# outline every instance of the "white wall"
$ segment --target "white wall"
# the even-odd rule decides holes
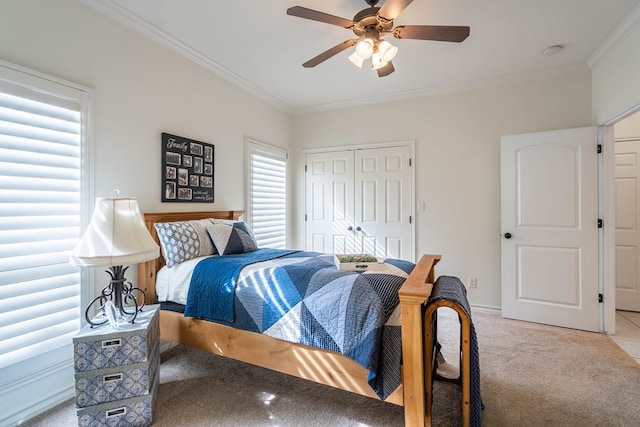
[[[243,91],[180,55],[147,39],[76,0],[2,0],[0,6],[0,59],[94,89],[93,116],[95,196],[111,196],[113,188],[118,188],[123,196],[137,197],[142,211],[214,210],[241,209],[245,207],[243,161],[244,135],[288,149],[290,144],[291,116]],[[161,203],[161,149],[160,140],[162,131],[215,144],[215,204]],[[3,409],[0,425],[34,415],[53,403],[49,395],[63,389],[53,399],[63,400],[73,395],[73,376],[70,358],[67,371],[60,371],[69,383],[55,379],[53,384],[44,384],[44,372],[7,384],[5,378],[0,378],[0,399]],[[101,269],[95,269],[96,287],[101,288],[108,279]],[[136,269],[132,267],[127,274],[128,279],[136,284]],[[36,386],[37,392],[29,392],[23,387]]]
[[[285,148],[289,147],[291,116],[241,90],[198,65],[129,29],[76,0],[2,0],[0,16],[0,59],[94,88],[96,94],[93,114],[95,134],[95,196],[111,196],[114,188],[121,189],[121,195],[137,197],[142,211],[173,211],[219,209],[242,209],[245,204],[243,193],[239,188],[244,188],[243,159],[243,136],[247,136]],[[215,144],[215,204],[161,203],[161,165],[160,132],[166,132]]]
[[[244,135],[288,149],[290,142],[291,116],[242,90],[182,56],[144,37],[76,0],[3,0],[0,16],[0,59],[95,89],[93,117],[95,197],[113,196],[113,189],[119,189],[121,196],[137,197],[142,211],[172,211],[241,209],[245,207],[243,161]],[[215,202],[208,204],[176,203],[161,203],[161,151],[160,138],[163,131],[215,145]],[[133,267],[127,276],[135,282],[136,271]]]
[[[590,90],[591,86],[590,71],[585,67],[562,70],[552,77],[528,82],[515,83],[458,93],[446,94],[377,105],[295,116],[293,127],[294,163],[304,161],[304,149],[404,140],[416,140],[416,202],[426,201],[426,212],[416,212],[416,253],[438,253],[444,255],[437,273],[459,276],[465,283],[469,276],[477,278],[477,288],[468,290],[471,304],[496,308],[501,307],[500,254],[500,136],[505,135],[586,126],[590,125],[591,109]],[[291,172],[295,179],[297,245],[304,245],[304,175],[302,166]]]
[[[640,22],[638,22],[640,11],[640,6],[635,12],[634,18],[636,19],[635,25],[628,30],[619,41],[591,66],[592,72],[593,116],[595,124],[605,124],[632,109],[640,106]]]

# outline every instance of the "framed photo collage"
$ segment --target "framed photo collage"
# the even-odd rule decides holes
[[[214,202],[214,145],[162,132],[162,202],[187,202],[210,203]]]

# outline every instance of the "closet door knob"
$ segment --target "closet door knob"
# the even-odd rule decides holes
[[[356,231],[361,231],[362,230],[360,226],[357,226],[356,229]]]
[[[349,231],[353,231],[353,227],[352,226],[348,226],[347,229]]]
[[[512,237],[511,233],[508,232],[504,234],[504,236],[506,239],[510,239]]]

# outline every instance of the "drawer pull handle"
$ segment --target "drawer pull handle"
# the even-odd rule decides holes
[[[117,374],[105,375],[103,377],[103,383],[118,381],[122,380],[123,376],[123,373],[115,373]]]
[[[122,343],[122,341],[119,337],[118,339],[106,340],[102,341],[102,348],[107,348],[120,346]]]
[[[126,405],[122,407],[113,409],[105,412],[107,418],[117,417],[118,416],[125,415],[127,411],[126,410]]]

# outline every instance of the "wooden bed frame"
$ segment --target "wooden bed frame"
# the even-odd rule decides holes
[[[237,360],[374,398],[379,399],[367,382],[368,371],[354,361],[338,353],[280,340],[261,334],[239,330],[211,322],[185,317],[180,313],[162,310],[160,314],[161,338]],[[431,425],[431,397],[427,395],[427,372],[431,372],[432,358],[425,358],[426,350],[423,309],[430,295],[435,278],[435,266],[440,260],[440,255],[423,255],[399,292],[402,321],[402,350],[403,358],[401,386],[387,398],[386,402],[404,406],[405,426],[420,427]],[[146,227],[158,243],[158,237],[153,223],[183,221],[210,218],[238,220],[244,211],[231,211],[148,213],[143,215]],[[145,291],[148,305],[156,302],[155,280],[157,271],[166,264],[163,256],[138,265],[138,286]]]

